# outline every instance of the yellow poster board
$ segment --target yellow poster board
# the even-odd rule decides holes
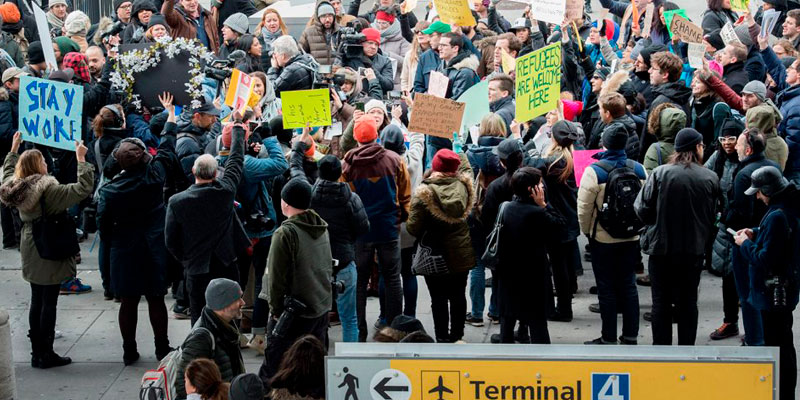
[[[749,0],[732,0],[730,1],[731,9],[732,11],[739,12],[749,11]]]
[[[556,108],[560,93],[561,81],[561,43],[558,42],[516,59],[516,120],[522,122],[532,119]]]
[[[226,95],[224,103],[233,109],[236,110],[240,109],[247,104],[252,92],[252,78],[247,74],[237,69],[233,69],[228,89]]]
[[[321,126],[328,126],[332,124],[330,104],[330,93],[329,89],[314,89],[312,90],[284,91],[280,94],[283,112],[283,125],[284,129],[302,128],[306,126],[314,127]]]
[[[468,0],[434,0],[434,5],[442,22],[459,26],[474,26],[476,23],[468,4]]]

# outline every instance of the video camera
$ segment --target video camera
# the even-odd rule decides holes
[[[218,59],[211,62],[204,67],[203,73],[210,78],[221,82],[231,77],[233,67],[237,61],[246,57],[246,53],[242,50],[234,50],[226,59]]]
[[[360,21],[354,20],[347,24],[347,26],[339,30],[336,37],[337,51],[341,56],[343,60],[349,57],[359,57],[363,52],[363,47],[362,43],[366,40],[366,36],[361,33],[363,26]]]
[[[118,21],[109,29],[101,35],[101,40],[105,40],[107,38],[118,34],[122,32],[126,27],[126,26],[122,21]]]

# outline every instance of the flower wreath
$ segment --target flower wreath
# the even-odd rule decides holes
[[[126,100],[134,105],[137,109],[141,109],[141,100],[138,94],[133,94],[134,79],[133,75],[147,70],[157,65],[161,60],[161,50],[170,59],[182,51],[186,51],[190,53],[189,64],[189,73],[191,77],[188,83],[186,92],[192,97],[191,107],[195,108],[201,105],[200,100],[203,95],[201,86],[205,78],[202,68],[202,61],[209,62],[213,60],[213,54],[196,39],[172,38],[165,36],[157,39],[154,45],[144,50],[134,50],[118,55],[114,71],[111,74],[111,83],[113,88],[124,92]]]

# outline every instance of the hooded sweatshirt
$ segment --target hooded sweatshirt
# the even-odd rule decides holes
[[[777,135],[776,127],[782,118],[780,112],[769,101],[747,110],[746,117],[746,126],[749,128],[757,128],[764,134],[766,141],[766,147],[764,154],[766,158],[777,163],[783,172],[788,158],[788,147],[784,139]]]
[[[654,110],[654,114],[660,116],[651,118],[651,122],[653,126],[648,126],[648,130],[656,137],[658,141],[650,146],[646,153],[643,164],[648,175],[657,167],[667,163],[669,157],[675,152],[674,147],[674,141],[678,131],[685,127],[686,119],[686,115],[681,109],[674,107],[668,107],[668,103],[664,103]]]

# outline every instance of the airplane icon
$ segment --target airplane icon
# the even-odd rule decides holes
[[[451,393],[452,395],[453,391],[452,390],[444,386],[443,381],[443,377],[440,375],[438,379],[438,386],[437,386],[430,390],[429,391],[428,393],[438,393],[438,399],[436,400],[444,400],[443,398],[443,394],[446,393]]]

